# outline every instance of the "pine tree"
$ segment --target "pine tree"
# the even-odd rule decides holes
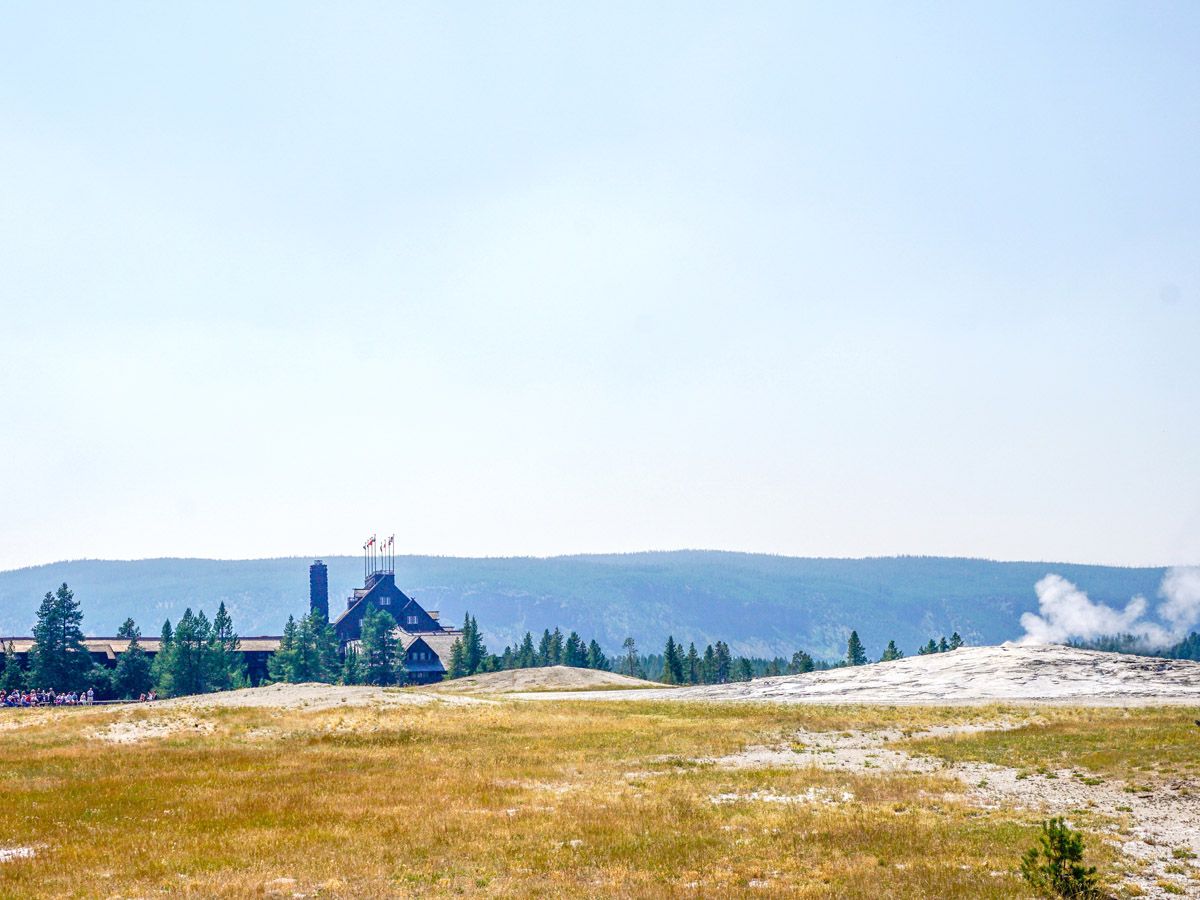
[[[485,661],[488,655],[478,628],[477,620],[468,614],[469,630],[464,631],[463,642],[465,674],[474,674],[485,669]]]
[[[918,655],[924,655],[932,654],[938,652],[938,645],[935,640],[931,638],[926,645],[918,649]]]
[[[16,654],[13,642],[10,640],[4,648],[4,666],[0,673],[0,691],[7,692],[15,690],[23,690],[25,686],[25,674],[21,668],[19,660]]]
[[[461,637],[454,640],[451,646],[448,662],[446,668],[446,679],[452,679],[461,678],[468,674],[465,659],[465,653],[463,641]]]
[[[164,623],[160,633],[159,647],[151,663],[151,678],[154,685],[159,686],[159,691],[163,693],[161,685],[164,681],[164,672],[168,659],[168,651],[173,641],[173,631],[171,623],[168,618]]]
[[[663,667],[660,679],[663,683],[675,685],[684,683],[684,677],[683,664],[678,647],[672,636],[669,636],[664,650]]]
[[[1096,868],[1084,865],[1084,843],[1082,833],[1073,830],[1062,817],[1049,819],[1042,823],[1038,847],[1032,848],[1023,855],[1020,867],[1021,874],[1040,895],[1078,900],[1096,900],[1107,895],[1103,892]]]
[[[84,643],[81,627],[82,612],[71,591],[64,582],[54,594],[47,592],[37,613],[37,622],[33,631],[35,644],[29,655],[29,684],[36,689],[50,689],[58,691],[73,691],[85,689],[93,663]]]
[[[597,641],[593,639],[588,643],[586,663],[587,668],[595,670],[606,671],[610,669],[610,663]]]
[[[163,662],[159,672],[159,691],[166,696],[178,696],[204,693],[214,689],[211,680],[214,668],[213,661],[213,639],[212,627],[204,613],[195,614],[188,608],[177,623],[172,640],[160,653]]]
[[[244,686],[247,682],[242,657],[237,652],[240,642],[233,625],[232,619],[222,601],[213,620],[207,650],[207,661],[209,669],[208,690],[224,690]]]
[[[728,683],[731,679],[733,674],[732,669],[732,659],[728,645],[722,641],[718,641],[715,648],[716,666],[716,683]]]
[[[550,665],[562,665],[564,658],[564,639],[561,630],[556,626],[551,636],[549,652]]]
[[[279,646],[273,654],[268,658],[268,675],[274,682],[293,682],[294,678],[297,635],[298,629],[294,616],[290,615],[284,627]]]
[[[457,659],[454,659],[453,646],[451,666],[447,670],[447,678],[453,678],[462,677],[473,674],[478,665],[478,659],[472,659],[471,649],[473,641],[472,636],[473,625],[469,611],[464,617],[461,636],[455,639],[455,643],[459,645]],[[455,674],[449,674],[453,670]]]
[[[851,666],[858,666],[866,664],[867,660],[865,650],[856,632],[852,630],[848,641],[847,650],[847,664]]]
[[[963,640],[957,631],[952,633],[949,643],[949,649],[952,650],[958,649],[964,645]]]
[[[128,641],[126,648],[120,655],[111,682],[114,695],[118,698],[135,698],[149,691],[153,685],[150,659],[140,645],[141,633],[132,618],[127,618],[118,630],[117,637]]]
[[[801,650],[794,653],[788,667],[788,674],[804,674],[814,671],[814,662],[811,656],[806,652]]]
[[[949,650],[949,646],[946,637],[943,635],[937,648],[938,652],[946,652]]]
[[[377,608],[371,603],[366,611],[361,624],[361,657],[365,681],[370,684],[389,685],[397,683],[403,676],[403,662],[399,645],[395,632],[397,627],[394,619],[388,612]]]
[[[531,633],[527,631],[523,639],[520,647],[516,654],[516,664],[518,668],[531,668],[536,666],[538,657],[534,645]]]
[[[582,642],[577,632],[571,631],[566,641],[564,649],[564,664],[571,667],[582,667],[586,662],[586,651]]]
[[[890,640],[881,657],[881,662],[885,662],[897,660],[903,657],[903,653],[897,647],[894,640]]]
[[[536,666],[543,667],[552,665],[552,654],[551,635],[548,629],[544,629],[543,635],[540,642],[536,659]]]
[[[316,648],[316,655],[318,663],[318,669],[315,680],[332,683],[339,678],[343,667],[340,650],[340,643],[335,630],[325,615],[319,609],[309,614],[310,628]]]
[[[293,668],[289,680],[297,683],[317,681],[321,680],[321,662],[319,650],[312,626],[313,622],[310,615],[305,615],[297,622],[293,660]]]
[[[355,646],[347,646],[341,670],[341,683],[345,685],[355,685],[362,684],[365,678],[362,668],[359,654]]]
[[[638,664],[636,644],[635,640],[631,637],[627,637],[623,642],[622,647],[624,654],[621,665],[622,673],[632,677],[638,677],[640,669]]]
[[[736,670],[736,676],[735,680],[740,681],[751,681],[753,678],[753,667],[749,659],[740,656],[737,661]]]
[[[711,684],[716,682],[716,657],[715,652],[711,644],[706,645],[701,665],[701,681],[705,684]]]
[[[684,678],[688,684],[699,684],[701,679],[701,662],[694,643],[695,642],[691,642],[684,663]]]

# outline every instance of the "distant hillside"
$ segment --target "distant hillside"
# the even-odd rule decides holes
[[[401,556],[396,563],[398,585],[429,608],[441,609],[443,621],[458,623],[467,609],[477,618],[492,650],[514,642],[525,632],[559,625],[616,650],[626,636],[634,636],[643,650],[659,650],[668,635],[699,645],[725,639],[735,653],[768,657],[803,648],[822,658],[840,656],[849,628],[857,629],[872,657],[892,638],[908,653],[930,637],[958,631],[971,643],[996,643],[1019,636],[1018,615],[1037,606],[1033,584],[1049,571],[1059,573],[1102,601],[1123,603],[1136,593],[1154,597],[1165,570],[927,557],[817,559],[706,551],[560,557],[485,559]],[[224,600],[242,634],[279,633],[288,614],[307,611],[309,559],[289,558],[243,561],[172,559],[136,561],[72,561],[0,573],[0,634],[29,634],[41,596],[66,580],[83,605],[87,633],[112,635],[126,616],[134,616],[146,634],[157,633],[165,617],[176,621],[186,606],[212,611]],[[350,590],[362,582],[362,561],[355,557],[328,557],[332,611],[340,611]]]

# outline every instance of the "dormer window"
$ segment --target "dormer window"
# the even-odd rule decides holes
[[[391,598],[385,596],[380,598],[380,606],[390,606]]]
[[[419,617],[416,615],[407,615],[406,618],[406,624],[411,625],[416,625],[419,621]]]

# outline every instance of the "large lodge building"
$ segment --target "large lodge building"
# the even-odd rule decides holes
[[[394,568],[389,557],[382,557],[380,562],[370,557],[364,569],[365,584],[351,593],[344,611],[334,620],[333,625],[342,648],[359,646],[361,639],[361,622],[369,606],[389,612],[397,623],[397,636],[403,650],[407,684],[432,684],[444,678],[452,644],[462,634],[461,630],[444,627],[439,623],[438,611],[428,611],[396,586]],[[280,636],[240,637],[238,650],[246,664],[247,676],[256,686],[268,678],[268,660],[280,646]],[[127,648],[128,640],[112,637],[88,637],[83,642],[96,663],[114,669],[119,655]],[[318,559],[310,567],[310,611],[329,616],[327,566]],[[0,637],[0,649],[11,644],[23,668],[34,643],[32,637]],[[159,652],[161,641],[159,637],[141,637],[138,643],[151,658]]]
[[[427,611],[419,603],[402,592],[396,585],[393,567],[388,563],[369,573],[362,588],[355,589],[348,599],[346,608],[332,623],[343,648],[350,646],[357,648],[361,640],[361,622],[370,605],[390,613],[397,623],[398,638],[404,651],[404,662],[407,683],[426,684],[441,681],[445,677],[451,646],[463,631],[441,626],[437,611]],[[314,592],[311,601],[314,609],[320,609],[321,598],[316,592],[319,586],[326,583],[325,565],[317,560],[310,569],[310,583]]]

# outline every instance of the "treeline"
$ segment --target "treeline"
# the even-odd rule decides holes
[[[703,654],[690,642],[686,650],[670,635],[662,653],[639,655],[632,637],[626,639],[617,670],[622,673],[670,684],[712,684],[749,680],[753,678],[798,674],[847,666],[867,665],[871,661],[856,631],[852,631],[848,638],[846,655],[842,660],[831,662],[815,659],[806,651],[798,650],[789,658],[732,657],[728,645],[722,641],[706,646]],[[965,645],[956,631],[949,639],[943,636],[940,641],[933,639],[918,649],[918,655],[950,651]],[[890,640],[878,661],[885,662],[901,659],[905,654]]]
[[[1200,661],[1200,634],[1193,632],[1177,643],[1163,648],[1147,648],[1144,637],[1127,634],[1111,635],[1087,641],[1072,641],[1069,645],[1078,648],[1147,656],[1159,658]]]
[[[750,680],[756,677],[803,673],[831,667],[829,663],[816,660],[804,651],[797,651],[790,660],[780,657],[769,659],[755,657],[733,656],[727,643],[720,641],[706,645],[702,653],[692,642],[685,651],[682,643],[669,636],[662,653],[639,654],[633,638],[627,638],[623,644],[623,653],[618,659],[617,671],[622,674],[678,685],[715,684]]]
[[[964,646],[964,641],[958,633],[954,631],[948,640],[943,634],[939,641],[932,638],[917,650],[918,656],[952,651]],[[852,631],[849,637],[845,659],[836,665],[858,666],[868,664],[870,660],[864,646],[858,636],[857,631]],[[904,652],[899,650],[894,640],[889,641],[877,662],[895,661],[904,658]]]
[[[445,663],[448,679],[489,672],[560,665],[601,670],[611,670],[611,662],[594,639],[586,642],[574,630],[565,636],[560,628],[546,629],[536,642],[531,632],[527,632],[517,646],[506,645],[500,654],[490,654],[483,641],[475,618],[468,613],[465,618],[462,636],[454,641],[450,653],[450,659]]]
[[[867,664],[871,661],[856,631],[850,633],[845,659],[834,662],[819,660],[803,650],[796,650],[791,657],[759,658],[733,655],[724,640],[706,646],[702,653],[693,642],[686,647],[669,635],[662,653],[641,653],[633,637],[625,638],[620,655],[609,660],[595,640],[585,642],[574,630],[565,636],[560,628],[546,629],[537,642],[529,631],[516,647],[506,646],[501,654],[489,654],[483,642],[475,619],[468,614],[463,627],[463,636],[455,641],[447,665],[447,679],[502,670],[560,665],[605,670],[667,684],[717,684]],[[965,645],[956,631],[948,638],[932,639],[916,651],[919,655],[949,651]],[[884,662],[904,658],[893,639],[887,645],[878,661]]]
[[[226,690],[249,685],[244,668],[236,652],[240,642],[231,618],[222,602],[211,622],[203,611],[194,614],[188,608],[173,629],[169,620],[163,625],[160,649],[153,659],[141,646],[141,631],[132,619],[125,619],[116,636],[129,642],[112,670],[94,662],[84,642],[82,608],[65,582],[53,593],[47,592],[39,608],[33,634],[34,644],[22,669],[11,642],[4,648],[4,664],[0,672],[0,690],[49,690],[61,693],[92,690],[97,699],[134,699],[153,691],[168,696]]]
[[[468,614],[463,627],[463,636],[454,642],[447,667],[447,679],[488,672],[559,665],[608,671],[669,684],[704,684],[746,680],[766,674],[791,674],[829,667],[828,663],[815,661],[805,652],[799,651],[789,660],[770,660],[733,656],[723,640],[707,646],[702,655],[692,643],[686,650],[670,636],[662,654],[640,654],[634,638],[625,638],[620,656],[609,658],[594,639],[586,641],[573,630],[565,635],[560,628],[546,629],[537,641],[529,631],[515,647],[506,645],[501,654],[489,654],[483,642],[475,619]]]
[[[324,615],[316,611],[298,619],[289,615],[278,649],[268,661],[268,674],[272,681],[289,683],[316,682],[350,684],[397,685],[405,682],[404,651],[396,634],[397,626],[392,614],[369,603],[362,620],[360,641],[342,650],[333,626]]]

